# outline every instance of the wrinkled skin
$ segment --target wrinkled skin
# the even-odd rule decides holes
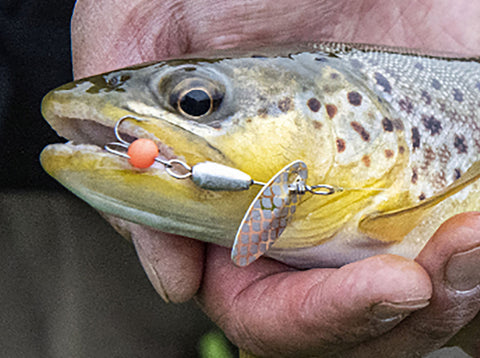
[[[262,259],[246,268],[235,268],[229,260],[229,250],[189,239],[163,233],[115,219],[110,220],[120,231],[129,232],[145,270],[160,295],[167,301],[181,302],[195,297],[203,309],[225,332],[236,345],[257,355],[278,356],[307,356],[327,354],[343,357],[403,357],[418,356],[442,346],[478,313],[480,306],[480,213],[468,213],[453,218],[442,226],[414,261],[391,255],[377,256],[336,269],[317,269],[298,271],[268,259]],[[469,55],[480,54],[480,3],[463,0],[453,3],[446,0],[404,1],[324,1],[298,0],[293,7],[287,0],[245,1],[192,0],[178,1],[147,1],[79,0],[74,14],[72,28],[74,72],[77,78],[135,64],[209,49],[251,45],[262,43],[331,40],[346,42],[362,42],[450,51]],[[467,334],[471,342],[467,349],[472,355],[480,344],[480,331],[473,330]]]

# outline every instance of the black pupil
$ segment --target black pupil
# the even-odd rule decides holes
[[[184,94],[180,100],[179,104],[181,108],[185,113],[189,115],[198,117],[208,113],[210,109],[212,104],[211,99],[207,93],[203,90],[198,89],[194,89]]]

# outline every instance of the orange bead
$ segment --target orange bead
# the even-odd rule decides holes
[[[134,141],[129,147],[127,153],[130,157],[129,161],[132,166],[143,169],[151,166],[154,162],[159,153],[159,149],[153,140],[141,138]]]

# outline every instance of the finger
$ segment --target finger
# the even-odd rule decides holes
[[[331,40],[345,42],[361,42],[470,53],[478,52],[480,45],[476,34],[480,33],[480,4],[467,0],[456,1],[454,8],[447,2],[426,2],[363,0],[354,2],[346,0],[297,0],[293,8],[290,0],[270,0],[245,3],[233,1],[209,0],[122,1],[110,0],[78,0],[72,22],[72,51],[76,77],[82,77],[142,62],[152,61],[213,48],[226,48],[240,46]],[[451,18],[462,18],[452,26]]]
[[[131,234],[140,260],[150,280],[157,291],[166,302],[173,302],[178,303],[190,300],[196,293],[200,286],[201,280],[203,273],[203,264],[204,244],[195,240],[171,234],[164,233],[145,227],[140,227]]]
[[[203,271],[203,256],[204,244],[191,239],[159,232],[159,231],[106,215],[109,221],[123,236],[128,236],[132,239],[141,262],[150,280],[157,291],[165,301],[182,302],[191,299],[198,289]],[[138,5],[138,1],[119,2],[103,1],[78,1],[73,18],[72,29],[74,55],[73,62],[75,74],[85,75],[102,72],[104,64],[113,68],[123,67],[123,63],[142,62],[137,49],[132,47],[131,51],[120,51],[110,39],[114,39],[118,30],[118,24],[124,24],[125,16],[134,7]],[[96,51],[87,51],[94,48]]]
[[[393,255],[377,256],[336,269],[314,269],[306,271],[295,271],[268,259],[260,260],[245,268],[238,268],[231,265],[227,249],[212,246],[209,250],[204,279],[198,299],[205,311],[226,333],[232,341],[240,347],[259,356],[307,356],[339,352],[370,338],[378,336],[393,328],[411,312],[426,306],[431,294],[431,283],[425,271],[415,262]]]
[[[363,345],[351,352],[349,356],[356,357],[370,357],[380,353],[383,357],[409,356],[414,353],[421,356],[444,345],[456,332],[474,318],[480,308],[480,213],[466,213],[458,216],[446,222],[437,232],[418,256],[416,260],[429,274],[432,280],[434,290],[430,305],[424,309],[413,314],[394,330],[385,335],[380,339]],[[470,339],[479,341],[480,332],[476,331]]]
[[[125,236],[132,240],[135,246],[137,253],[147,275],[155,289],[166,302],[184,302],[192,298],[200,286],[203,270],[204,244],[195,240],[171,234],[164,233],[147,227],[129,222],[106,214],[106,218],[115,229]]]

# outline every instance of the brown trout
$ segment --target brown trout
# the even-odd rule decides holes
[[[123,138],[127,143],[139,138],[149,138],[158,145],[161,161],[177,160],[192,166],[198,163],[211,162],[240,170],[256,181],[265,183],[289,163],[299,160],[308,168],[308,184],[339,188],[326,195],[301,194],[273,246],[264,249],[268,256],[299,268],[337,266],[380,253],[394,253],[413,259],[443,221],[457,213],[480,209],[480,64],[477,58],[445,57],[363,45],[317,44],[304,51],[263,55],[262,51],[228,57],[170,60],[128,68],[75,81],[51,91],[43,100],[42,111],[47,121],[69,143],[49,145],[41,154],[41,162],[46,171],[77,195],[99,210],[138,223],[231,248],[240,222],[262,186],[251,185],[247,190],[208,190],[189,179],[178,179],[171,176],[164,164],[157,162],[145,169],[134,168],[125,157],[105,150],[106,144]],[[261,214],[270,216],[267,202]]]

